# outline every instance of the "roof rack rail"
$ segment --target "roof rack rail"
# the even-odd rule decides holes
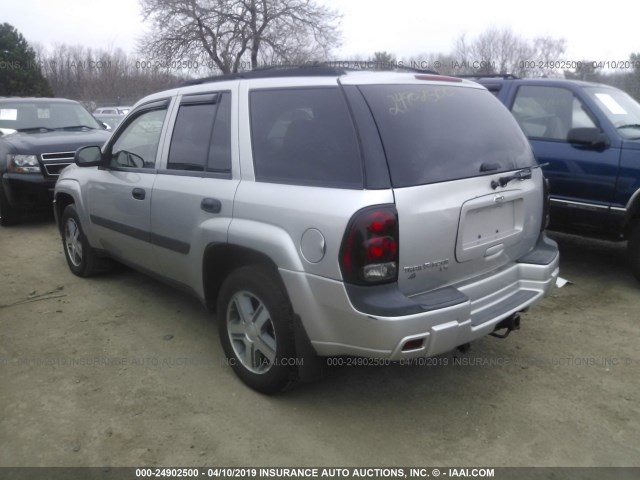
[[[422,69],[405,65],[401,62],[380,62],[372,60],[334,60],[322,62],[325,65],[338,66],[346,70],[352,71],[365,70],[384,71],[385,69],[392,70],[402,70],[417,73],[439,75],[438,71],[427,69]],[[378,67],[386,67],[382,69]]]
[[[213,76],[197,79],[189,80],[181,84],[181,86],[187,86],[231,80],[242,79],[274,78],[281,77],[306,76],[340,76],[350,71],[377,70],[373,65],[379,65],[379,62],[365,61],[347,61],[337,60],[333,61],[316,62],[301,64],[279,64],[266,66],[247,71]],[[390,69],[404,70],[424,74],[433,74],[438,75],[439,73],[433,70],[421,69],[411,67],[397,64],[389,63]]]
[[[306,64],[283,64],[266,66],[246,71],[220,75],[190,80],[183,83],[182,86],[196,85],[206,83],[240,79],[272,78],[294,76],[338,76],[346,73],[344,69],[332,68],[319,63],[310,63]]]
[[[457,77],[464,78],[488,78],[511,79],[521,79],[517,75],[509,73],[505,74],[472,74],[456,75]]]

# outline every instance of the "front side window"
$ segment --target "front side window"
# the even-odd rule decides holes
[[[522,86],[518,90],[512,109],[512,113],[525,133],[529,138],[546,140],[567,141],[569,131],[574,128],[596,128],[597,126],[588,110],[580,100],[568,89],[557,87],[535,86]]]
[[[592,87],[584,89],[592,97],[617,130],[624,138],[631,139],[640,139],[640,104],[626,93],[613,88],[599,87]]]
[[[193,171],[198,172],[208,171],[216,173],[231,173],[231,99],[229,93],[215,95],[203,95],[204,99],[203,103],[198,103],[192,99],[181,105],[177,117],[173,133],[167,166],[169,170]]]
[[[253,155],[256,181],[341,188],[363,188],[362,166],[355,132],[345,100],[337,87],[324,88],[304,88],[252,91],[250,98],[250,105]]]
[[[144,168],[153,169],[155,166],[160,136],[167,110],[165,108],[147,111],[141,114],[134,119],[121,133],[111,148],[111,167],[118,168]]]

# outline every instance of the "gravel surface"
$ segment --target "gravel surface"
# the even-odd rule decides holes
[[[572,282],[523,315],[522,329],[503,341],[488,337],[475,342],[467,353],[448,354],[410,366],[330,367],[325,379],[274,397],[261,396],[242,385],[224,362],[214,318],[195,299],[127,268],[90,279],[79,279],[68,271],[57,231],[50,219],[38,219],[0,232],[0,466],[544,466],[640,466],[640,286],[627,269],[623,244],[589,241],[575,237],[555,235],[561,246],[561,276]]]

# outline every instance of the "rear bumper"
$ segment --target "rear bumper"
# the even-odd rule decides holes
[[[519,261],[483,277],[437,291],[411,297],[404,296],[398,290],[382,292],[383,302],[368,301],[354,297],[353,292],[341,282],[304,273],[280,270],[295,311],[301,319],[308,336],[319,356],[351,355],[394,360],[440,354],[491,333],[500,321],[527,308],[549,294],[553,288],[559,273],[559,255],[556,243],[543,237],[535,250]],[[410,350],[402,350],[406,343],[416,339],[418,345]]]

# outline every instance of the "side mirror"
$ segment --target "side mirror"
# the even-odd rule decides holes
[[[115,165],[120,167],[135,168],[144,168],[144,159],[140,156],[132,152],[122,150],[114,154],[112,159],[115,161]]]
[[[102,155],[100,147],[96,146],[86,146],[78,149],[74,156],[74,163],[80,167],[87,167],[100,166],[102,162]]]
[[[103,129],[107,130],[108,131],[112,130],[111,126],[104,122],[101,122],[103,127]]]
[[[590,149],[606,149],[610,145],[608,137],[598,128],[575,128],[568,131],[567,141],[575,145]]]

